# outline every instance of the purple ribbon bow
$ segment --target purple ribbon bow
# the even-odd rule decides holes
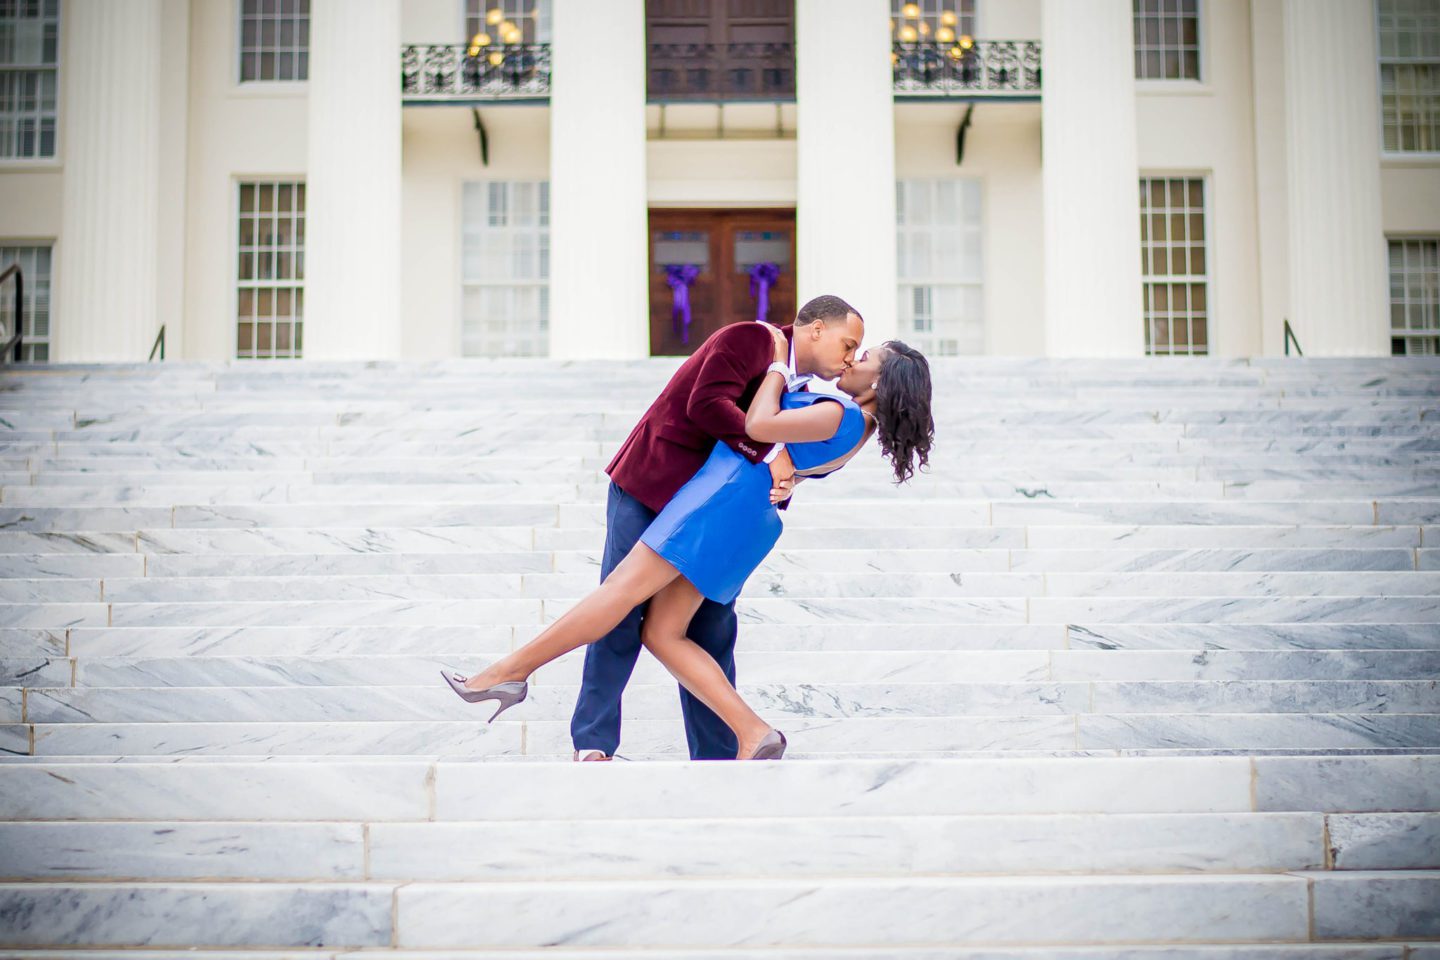
[[[769,300],[769,290],[777,282],[780,271],[778,264],[771,262],[762,262],[754,265],[749,271],[750,281],[750,294],[756,301],[757,307],[756,320],[761,322],[768,320]]]
[[[672,321],[675,333],[680,336],[682,343],[688,344],[688,333],[692,318],[689,296],[689,290],[700,273],[700,268],[692,264],[668,264],[664,266],[667,283],[672,290]]]

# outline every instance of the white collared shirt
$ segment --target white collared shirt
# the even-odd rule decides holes
[[[792,335],[788,365],[786,390],[791,392],[804,386],[812,380],[813,375],[809,374],[801,375],[796,372],[796,353],[794,340]],[[777,442],[766,456],[762,462],[768,464],[772,462],[784,448],[783,442]]]

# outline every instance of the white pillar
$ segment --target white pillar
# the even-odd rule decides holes
[[[646,184],[646,68],[644,0],[555,0],[553,10],[550,177],[550,356],[563,359],[632,358],[649,356],[648,219]]]
[[[1042,102],[1045,309],[1046,349],[1050,356],[1139,356],[1145,351],[1141,289],[1136,112],[1133,58],[1133,14],[1131,0],[1044,0],[1042,14],[1043,91]]]
[[[311,7],[308,126],[309,137],[306,199],[304,355],[307,359],[398,359],[401,350],[400,259],[401,214],[400,15],[398,0],[313,0]]]
[[[63,9],[62,114],[64,123],[61,233],[57,242],[56,303],[52,359],[64,362],[145,361],[158,328],[157,247],[159,236],[159,186],[161,0],[68,0]],[[184,189],[181,182],[166,189]]]
[[[1389,355],[1387,262],[1381,212],[1379,103],[1373,6],[1354,0],[1285,0],[1284,35],[1290,322],[1306,355],[1340,356]]]
[[[897,336],[897,294],[894,101],[887,0],[797,0],[795,13],[797,112],[797,287],[799,305],[820,294],[835,294],[853,305],[866,319],[867,345]]]

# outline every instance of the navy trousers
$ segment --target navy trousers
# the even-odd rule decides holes
[[[620,743],[621,698],[642,649],[640,630],[645,604],[633,609],[613,631],[587,648],[582,683],[571,724],[572,739],[577,750],[597,749],[613,757]],[[606,578],[638,541],[656,514],[611,482],[608,495],[606,540],[602,562],[601,579]],[[723,721],[682,687],[679,692],[691,759],[734,759],[738,746],[735,736]],[[734,649],[738,630],[734,604],[722,605],[706,599],[693,618],[686,634],[716,660],[732,684],[735,680]]]

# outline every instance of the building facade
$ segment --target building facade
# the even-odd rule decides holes
[[[169,359],[373,359],[526,356],[583,359],[685,354],[719,325],[763,316],[782,323],[810,295],[838,292],[865,313],[871,342],[897,335],[934,354],[1093,356],[1282,354],[1287,321],[1308,356],[1440,353],[1440,0],[501,0],[0,0],[0,267],[19,262],[26,280],[25,360],[143,361],[163,326]]]

